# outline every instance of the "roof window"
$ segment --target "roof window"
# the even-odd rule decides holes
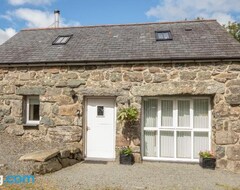
[[[64,45],[69,41],[72,36],[73,35],[61,35],[59,36],[54,40],[52,44],[55,45]]]
[[[170,31],[156,31],[155,34],[156,40],[159,41],[172,40],[172,36]]]

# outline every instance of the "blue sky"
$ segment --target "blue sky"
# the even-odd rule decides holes
[[[232,21],[240,22],[240,0],[161,0],[0,0],[0,44],[7,40],[10,37],[23,28],[30,28],[49,27],[54,21],[53,13],[54,9],[59,9],[61,12],[61,26],[95,25],[104,24],[138,23],[145,22],[168,21],[174,21],[187,19],[190,20],[198,17],[202,17],[207,19],[212,18],[217,19],[222,24]]]

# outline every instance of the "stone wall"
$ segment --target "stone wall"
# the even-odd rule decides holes
[[[141,110],[141,98],[145,96],[178,95],[205,95],[212,98],[212,146],[218,157],[217,165],[222,168],[226,168],[235,171],[240,171],[240,105],[240,62],[213,62],[211,63],[184,63],[146,64],[94,66],[72,66],[50,67],[12,68],[0,68],[0,130],[5,130],[10,133],[21,135],[26,138],[41,138],[49,142],[54,141],[65,143],[73,143],[78,142],[82,147],[83,141],[83,115],[84,97],[89,96],[115,96],[118,109],[124,106],[132,105]],[[38,129],[23,129],[22,103],[24,95],[40,95],[40,110],[41,120]],[[141,132],[140,125],[136,125],[134,133],[136,135],[127,136],[122,126],[118,122],[116,143],[118,147],[129,145],[134,148],[135,155],[139,160],[140,150],[140,140]],[[76,93],[76,97],[73,99],[71,92],[73,89]]]
[[[66,167],[71,166],[81,161],[82,161],[82,153],[78,147],[71,146],[69,147],[56,148],[52,149],[46,150],[29,153],[25,155],[24,155],[18,160],[24,161],[28,161],[28,163],[30,170],[29,172],[32,174],[42,174],[51,173],[59,170]]]

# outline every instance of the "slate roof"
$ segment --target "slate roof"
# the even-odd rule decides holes
[[[204,20],[200,21],[185,21],[179,22],[157,23],[132,24],[120,25],[85,26],[79,27],[58,28],[34,29],[27,29],[21,31],[2,45],[0,47],[0,64],[23,63],[43,63],[76,62],[120,61],[143,60],[167,60],[190,59],[212,59],[219,58],[223,59],[232,58],[240,58],[240,43],[234,39],[214,20]],[[172,34],[173,40],[167,41],[156,41],[155,36],[155,32],[160,30],[170,30]],[[67,35],[69,34],[73,35],[69,42],[65,45],[52,45],[52,42],[60,35]],[[187,32],[186,29],[193,29]]]

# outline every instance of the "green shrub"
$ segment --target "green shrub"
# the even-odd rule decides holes
[[[126,121],[126,122],[131,121],[129,122],[136,121],[138,119],[138,115],[139,113],[137,109],[138,108],[132,107],[127,107],[129,108],[124,108],[120,109],[119,113],[118,111],[117,119],[121,122]]]
[[[214,158],[215,157],[213,153],[214,152],[208,151],[200,151],[199,154],[200,157],[205,158]]]
[[[133,154],[132,153],[132,149],[128,146],[124,147],[123,146],[120,152],[120,154],[129,155]]]

